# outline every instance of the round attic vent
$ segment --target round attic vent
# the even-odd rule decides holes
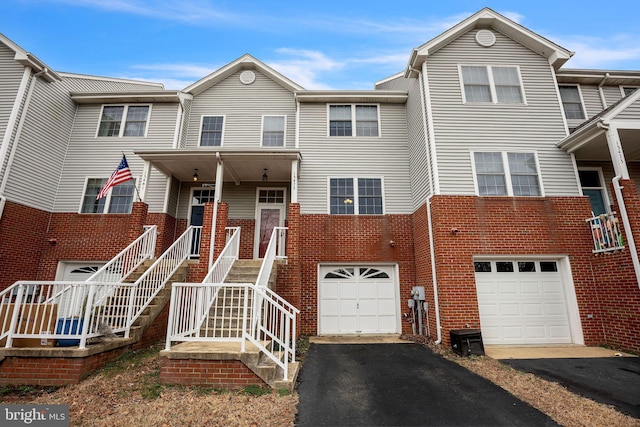
[[[256,77],[254,72],[250,70],[244,70],[240,75],[240,80],[243,84],[247,85],[251,84],[255,81],[255,77]]]
[[[494,45],[496,41],[495,34],[491,31],[486,29],[482,29],[477,32],[475,38],[477,43],[481,46],[486,47],[490,47]]]

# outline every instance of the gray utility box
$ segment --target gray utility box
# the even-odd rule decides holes
[[[461,356],[480,355],[485,355],[481,332],[479,329],[462,329],[460,330],[451,330],[450,335],[452,350],[457,354]]]

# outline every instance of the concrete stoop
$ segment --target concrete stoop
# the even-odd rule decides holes
[[[239,361],[252,371],[255,375],[272,388],[276,390],[284,389],[290,392],[294,390],[300,367],[299,362],[291,362],[288,366],[289,373],[287,381],[284,377],[283,369],[267,356],[254,344],[247,342],[245,352],[241,352],[241,343],[237,342],[186,342],[173,346],[168,350],[164,350],[160,352],[161,357],[174,360],[195,361],[208,361],[212,362],[223,361]],[[171,382],[164,377],[161,370],[161,381]],[[215,372],[206,375],[216,376]],[[228,374],[220,372],[221,377]],[[283,358],[282,353],[278,357]],[[207,381],[206,377],[203,382]]]
[[[172,282],[183,282],[189,269],[186,262],[176,272],[164,287],[136,320],[131,328],[128,338],[118,335],[88,339],[86,348],[80,350],[77,346],[67,347],[44,347],[0,348],[0,385],[63,385],[77,383],[91,373],[136,347],[143,338],[145,332],[154,322],[170,300]],[[128,278],[126,282],[134,282],[149,268],[152,262],[147,262]],[[27,375],[23,375],[18,372],[24,364],[38,365],[38,369],[31,372]],[[66,365],[73,366],[63,374],[56,372],[56,365]]]

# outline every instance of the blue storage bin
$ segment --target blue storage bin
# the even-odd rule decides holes
[[[83,319],[77,318],[60,318],[57,323],[56,330],[56,334],[69,335],[74,334],[78,334],[82,332],[83,324]],[[57,346],[66,347],[71,346],[75,346],[79,345],[80,341],[79,339],[57,339]]]

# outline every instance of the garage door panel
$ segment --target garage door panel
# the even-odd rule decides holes
[[[561,273],[557,271],[540,272],[540,262],[527,260],[527,264],[534,267],[525,272],[519,272],[517,267],[514,272],[496,272],[496,262],[491,262],[491,271],[485,269],[476,271],[476,286],[483,338],[487,344],[523,344],[572,343],[569,319]],[[520,265],[514,261],[514,266]]]
[[[380,333],[398,333],[398,320],[397,283],[394,279],[394,267],[386,266],[351,267],[335,267],[325,266],[320,268],[319,293],[319,334]],[[347,271],[352,274],[342,274]]]

